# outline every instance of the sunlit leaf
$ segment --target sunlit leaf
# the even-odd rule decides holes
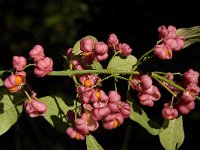
[[[151,120],[150,119],[142,108],[135,102],[134,101],[133,99],[131,103],[130,101],[132,107],[131,108],[131,112],[130,119],[132,119],[134,121],[138,123],[147,130],[150,134],[154,135],[158,135],[160,132],[160,125],[158,123]]]
[[[183,143],[184,139],[184,134],[183,123],[182,116],[179,117],[179,118],[172,120],[166,120],[163,126],[162,125],[161,133],[159,135],[160,141],[163,147],[167,150],[175,150],[179,148]]]
[[[92,69],[98,70],[103,69],[103,68],[100,62],[96,61],[93,61],[92,66],[91,64]]]
[[[80,46],[80,41],[84,38],[88,37],[92,39],[96,42],[98,40],[93,36],[88,35],[88,36],[83,37],[82,39],[76,42],[73,48],[72,53],[75,55],[77,55],[81,53]]]
[[[24,98],[22,94],[9,94],[6,90],[1,87],[0,90],[0,135],[4,134],[7,131],[15,124],[21,115],[23,108],[22,102],[24,101]]]
[[[68,121],[66,115],[69,110],[75,110],[76,107],[75,102],[73,99],[68,98],[64,99],[60,97],[54,96],[47,96],[39,99],[40,100],[44,102],[47,106],[47,111],[44,116],[45,119],[54,127],[59,131],[63,133],[64,133],[69,126]]]
[[[86,138],[87,150],[103,150],[102,146],[96,141],[95,137],[90,134],[91,135],[86,136]]]
[[[125,70],[130,71],[132,69],[133,65],[135,65],[137,62],[136,56],[135,58],[133,55],[129,55],[129,56],[123,58],[123,57],[118,56],[114,56],[110,61],[107,67],[107,69],[112,70]]]
[[[200,26],[193,26],[195,27],[185,28],[180,28],[177,30],[177,34],[180,35],[184,36],[185,40],[184,44],[184,48],[188,47],[188,46],[197,42],[200,42]]]

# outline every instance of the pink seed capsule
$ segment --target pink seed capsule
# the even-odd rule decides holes
[[[42,77],[48,74],[52,71],[53,71],[53,60],[51,58],[47,57],[45,57],[45,58],[37,62],[36,66],[34,70],[34,72],[37,77]]]
[[[152,84],[152,80],[150,76],[146,75],[143,75],[141,78],[142,86],[144,89],[148,89],[151,88]]]
[[[17,70],[18,71],[22,71],[26,65],[27,64],[26,59],[25,57],[21,56],[14,56],[13,58],[12,65],[13,63],[13,68]]]
[[[94,46],[94,42],[93,39],[89,38],[90,37],[87,37],[83,38],[80,42],[80,48],[82,51],[87,53],[88,52],[92,52]]]
[[[36,62],[41,60],[45,57],[44,50],[42,46],[38,44],[39,45],[35,45],[30,51],[29,54],[30,58],[31,58]]]

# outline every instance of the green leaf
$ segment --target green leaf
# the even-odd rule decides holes
[[[163,147],[167,150],[175,150],[179,148],[183,143],[184,139],[184,133],[182,117],[181,115],[179,118],[172,120],[165,120],[165,121],[162,127],[161,132],[159,135],[160,141]]]
[[[133,102],[130,102],[132,107],[131,108],[131,112],[130,119],[131,119],[136,122],[138,123],[147,130],[150,134],[154,135],[158,135],[160,132],[160,125],[156,122],[151,121],[143,109],[133,100]]]
[[[69,127],[69,123],[68,123],[66,115],[68,110],[74,110],[76,107],[75,102],[74,100],[69,98],[64,99],[60,97],[54,96],[47,96],[39,99],[40,100],[44,102],[47,106],[47,111],[44,116],[45,119],[54,127],[59,131],[63,133],[65,133],[66,129]]]
[[[103,150],[103,149],[100,144],[96,141],[95,137],[90,134],[91,135],[87,135],[86,138],[87,150]]]
[[[130,71],[132,69],[133,65],[135,65],[137,62],[136,56],[135,58],[133,55],[129,55],[129,56],[123,58],[123,57],[118,56],[114,56],[110,61],[107,67],[107,69],[114,70],[125,70]]]
[[[3,81],[0,77],[0,86],[4,85],[3,84]]]
[[[197,42],[200,42],[200,26],[193,26],[195,27],[185,28],[179,28],[177,31],[177,35],[181,35],[184,36],[185,40],[184,44],[184,48],[188,47],[188,46]]]
[[[103,69],[103,68],[100,62],[96,61],[93,61],[92,66],[91,64],[92,69],[99,70]]]
[[[21,115],[23,108],[22,102],[26,99],[24,97],[21,93],[19,94],[12,94],[12,95],[7,92],[2,86],[0,89],[0,135],[1,135],[8,131],[17,121]]]
[[[96,42],[97,42],[97,39],[93,36],[88,35],[88,36],[83,37],[82,39],[76,42],[73,48],[72,53],[75,55],[79,55],[81,53],[80,46],[80,41],[86,37],[88,37],[92,39]]]

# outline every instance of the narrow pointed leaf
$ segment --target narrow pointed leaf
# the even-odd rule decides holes
[[[128,56],[124,58],[123,58],[119,56],[114,56],[110,61],[107,67],[107,69],[114,70],[125,70],[130,71],[132,69],[133,65],[135,65],[137,62],[136,56],[135,58],[133,55],[130,55]]]
[[[160,141],[163,147],[167,150],[175,150],[179,148],[183,143],[184,139],[184,134],[183,123],[182,116],[179,117],[179,118],[172,120],[166,120],[163,126],[162,125],[161,133],[159,135]]]
[[[12,95],[8,93],[5,89],[1,87],[0,90],[0,135],[1,135],[8,131],[17,121],[21,115],[23,109],[23,105],[22,104],[24,100],[24,98],[22,94],[12,94]]]
[[[38,99],[44,102],[47,106],[47,111],[44,116],[45,119],[54,127],[59,131],[63,133],[65,133],[66,130],[69,126],[68,121],[66,115],[69,110],[75,110],[76,107],[75,102],[74,100],[69,98],[63,99],[61,97],[53,96],[48,96]]]
[[[147,130],[150,134],[154,135],[158,135],[160,132],[160,125],[156,122],[150,120],[150,119],[142,108],[140,108],[140,107],[133,99],[133,102],[130,102],[132,107],[131,108],[131,112],[130,119],[131,119],[136,122],[138,123]]]
[[[75,43],[74,47],[73,48],[72,53],[75,55],[79,55],[81,53],[80,46],[80,42],[83,38],[87,37],[91,38],[92,39],[96,42],[98,40],[93,36],[87,35],[89,36],[86,36],[81,39]]]
[[[184,48],[188,47],[188,46],[197,42],[200,42],[200,26],[193,26],[195,27],[185,28],[179,28],[177,31],[177,35],[181,35],[184,36],[185,40],[184,44]]]
[[[95,138],[95,137],[90,134],[91,135],[86,136],[86,138],[87,150],[103,150],[103,149],[100,144],[99,144]]]

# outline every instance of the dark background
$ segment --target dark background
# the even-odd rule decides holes
[[[39,44],[43,45],[46,55],[54,59],[54,70],[62,70],[64,60],[62,57],[68,48],[73,47],[76,41],[87,35],[93,35],[100,41],[106,41],[110,33],[116,33],[120,41],[127,43],[132,47],[134,56],[138,57],[153,47],[158,39],[157,28],[161,25],[173,25],[178,28],[189,27],[200,25],[200,17],[199,6],[195,0],[185,1],[175,1],[170,0],[166,1],[132,0],[117,1],[115,0],[62,0],[58,1],[54,0],[23,0],[19,1],[15,0],[1,0],[0,3],[0,69],[9,69],[12,67],[11,62],[13,55],[19,55],[28,56],[28,52],[35,44]],[[17,123],[7,132],[0,137],[0,150],[37,150],[35,149],[43,150],[86,149],[86,145],[82,142],[70,140],[66,135],[58,132],[52,127],[42,118],[31,119],[24,114]],[[127,120],[122,126],[112,131],[107,132],[100,129],[95,135],[104,148],[108,150],[127,149],[146,149],[159,150],[163,149],[159,141],[158,136],[152,136],[137,123]],[[179,52],[175,53],[172,60],[162,62],[155,59],[141,67],[149,71],[153,70],[177,72],[183,72],[190,68],[200,71],[200,66],[199,55],[200,57],[199,42]],[[198,140],[200,123],[199,100],[196,103],[196,109],[187,115],[183,116],[185,135],[185,140],[180,149],[198,149],[199,139]],[[67,82],[65,78],[46,77],[41,79],[34,79],[33,87],[40,96],[56,93],[55,87],[62,92],[69,90],[65,85],[60,83]],[[161,108],[157,107],[145,110],[154,117],[156,113],[160,113]],[[45,86],[50,80],[52,85]],[[69,91],[73,92],[74,88]]]

